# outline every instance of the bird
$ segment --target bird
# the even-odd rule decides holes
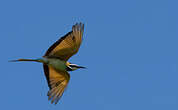
[[[73,63],[68,62],[69,58],[77,53],[79,49],[82,42],[84,30],[84,24],[80,22],[81,23],[77,23],[72,26],[72,30],[66,34],[49,47],[45,54],[41,58],[33,59],[25,59],[11,60],[11,62],[16,62],[27,61],[38,62],[43,64],[43,67],[46,78],[48,84],[49,90],[47,94],[49,102],[50,100],[52,104],[57,104],[59,100],[63,94],[68,84],[70,79],[70,75],[69,72],[72,71],[76,70],[80,68],[87,68],[76,64],[71,64]]]

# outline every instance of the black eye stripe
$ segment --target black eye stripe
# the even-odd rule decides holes
[[[67,69],[67,71],[72,71],[72,68],[68,66]]]
[[[68,65],[71,67],[78,67],[75,65]]]

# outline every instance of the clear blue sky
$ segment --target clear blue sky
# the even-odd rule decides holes
[[[3,110],[87,110],[178,110],[178,13],[177,0],[104,0],[69,0],[31,0],[27,1],[23,0],[0,0],[0,45],[1,55],[0,99],[0,109]],[[88,69],[71,72],[71,79],[67,90],[58,105],[51,105],[46,95],[48,88],[43,71],[42,64],[28,62],[16,63],[9,63],[8,60],[23,58],[38,58],[44,55],[45,51],[58,39],[70,31],[73,24],[80,21],[85,23],[85,28],[84,39],[80,49],[79,53],[70,59],[71,62],[88,67]]]

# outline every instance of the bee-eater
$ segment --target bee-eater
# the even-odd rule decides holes
[[[84,68],[86,67],[75,65],[77,64],[72,64],[67,61],[70,57],[77,53],[80,47],[84,30],[84,24],[80,23],[76,23],[72,28],[72,31],[68,32],[65,36],[62,37],[57,41],[50,47],[42,58],[36,59],[25,59],[11,60],[14,61],[31,61],[43,63],[44,71],[47,81],[49,88],[48,94],[48,99],[52,101],[50,102],[53,103],[57,104],[57,103],[63,94],[64,91],[67,86],[70,79],[70,75],[69,75],[68,71],[72,71],[80,68]]]

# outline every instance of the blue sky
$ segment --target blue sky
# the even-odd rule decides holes
[[[178,57],[178,53],[177,49],[178,45],[178,20],[177,7],[178,1],[174,0],[97,0],[90,0],[86,1],[82,0],[31,0],[27,1],[23,0],[0,0],[0,31],[1,41],[0,45],[1,55],[1,71],[0,84],[1,88],[0,95],[0,110],[10,110],[14,109],[23,110],[35,110],[39,109],[44,110],[69,110],[73,109],[82,110],[170,110],[178,110]],[[8,60],[23,58],[38,58],[44,55],[45,51],[58,39],[70,31],[73,24],[80,21],[85,23],[85,28],[84,39],[78,54],[72,57],[70,61],[74,63],[88,67],[88,69],[71,72],[71,78],[70,83],[64,95],[57,105],[50,104],[46,95],[48,88],[43,71],[42,64],[34,63],[9,63]]]

